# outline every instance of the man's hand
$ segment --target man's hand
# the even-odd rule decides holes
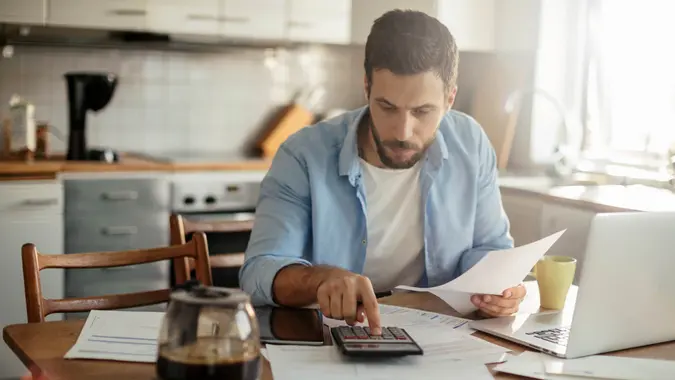
[[[317,300],[324,315],[330,318],[344,320],[348,325],[353,325],[357,322],[363,322],[367,317],[372,335],[377,335],[381,334],[379,309],[376,297],[370,280],[366,277],[341,269],[336,269],[329,272],[317,289]]]
[[[473,295],[471,298],[472,303],[482,312],[490,316],[495,317],[506,316],[511,315],[517,312],[520,304],[526,295],[526,288],[521,284],[517,286],[503,291],[502,296],[490,295]]]

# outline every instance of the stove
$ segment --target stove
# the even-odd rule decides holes
[[[172,211],[183,214],[229,214],[222,217],[241,220],[247,216],[235,214],[240,213],[250,213],[254,211],[260,191],[260,185],[266,173],[266,170],[198,170],[194,171],[177,172],[172,179]],[[151,156],[156,160],[177,164],[206,164],[236,162],[257,159],[244,157],[236,153],[180,151]]]
[[[255,210],[260,192],[261,183],[267,171],[263,170],[191,170],[175,172],[171,180],[171,204],[172,212],[182,215],[186,220],[205,221],[252,221],[255,217]],[[206,231],[210,255],[229,254],[240,254],[246,250],[251,231],[222,232]],[[236,162],[248,160],[240,155],[224,153],[198,152],[172,152],[152,157],[156,160],[177,164],[206,164]],[[238,287],[238,267],[222,268],[212,267],[214,286]],[[171,283],[174,284],[173,268],[171,274]],[[189,234],[185,239],[190,240]]]

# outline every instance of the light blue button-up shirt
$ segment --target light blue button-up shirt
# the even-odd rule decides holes
[[[249,294],[255,304],[274,304],[272,285],[278,271],[291,264],[338,266],[356,273],[363,273],[367,244],[366,200],[357,145],[357,129],[360,119],[368,110],[364,107],[302,129],[286,140],[278,151],[262,184],[254,226],[246,252],[246,260],[240,271],[240,285]],[[434,141],[425,154],[420,181],[423,208],[425,271],[419,287],[435,286],[448,282],[466,271],[492,250],[511,248],[514,243],[509,233],[509,222],[503,211],[497,179],[496,155],[486,135],[478,123],[466,114],[451,110],[442,119]]]

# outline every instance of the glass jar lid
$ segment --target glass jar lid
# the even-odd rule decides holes
[[[172,301],[182,302],[190,304],[206,306],[235,306],[244,303],[250,303],[250,298],[248,294],[236,288],[224,288],[220,287],[204,286],[194,281],[189,281],[183,285],[178,286],[176,290],[172,292],[171,297]]]

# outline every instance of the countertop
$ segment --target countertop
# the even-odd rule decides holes
[[[503,195],[518,195],[536,197],[544,201],[551,201],[574,207],[590,209],[596,212],[622,212],[641,211],[648,212],[675,211],[675,192],[669,190],[640,185],[557,185],[553,179],[545,177],[500,177],[500,188]]]
[[[149,171],[166,172],[213,171],[257,170],[267,171],[271,164],[271,160],[241,157],[228,160],[213,162],[187,163],[173,163],[160,160],[127,154],[122,154],[119,162],[113,164],[93,161],[67,161],[60,156],[45,160],[37,159],[31,162],[12,160],[0,160],[0,180],[15,180],[55,178],[58,173],[116,172],[145,172]]]
[[[558,184],[554,179],[544,176],[523,176],[501,175],[499,179],[500,189],[504,195],[518,195],[536,197],[545,201],[557,202],[569,206],[590,209],[596,212],[656,211],[675,211],[675,192],[669,190],[639,185],[600,185],[594,186]],[[271,164],[271,160],[240,157],[214,162],[176,163],[123,153],[119,163],[110,164],[90,161],[77,162],[67,161],[58,156],[52,159],[29,162],[19,161],[0,161],[0,181],[35,179],[53,179],[61,173],[134,172],[168,172],[231,171],[267,171]]]

